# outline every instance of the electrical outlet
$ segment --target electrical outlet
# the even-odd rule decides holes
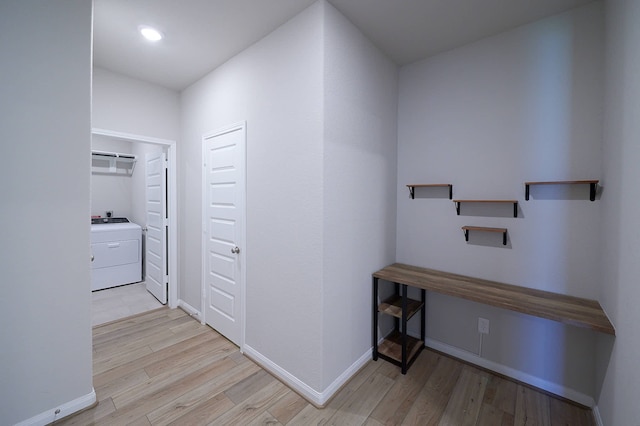
[[[490,323],[488,319],[483,318],[479,317],[481,318],[478,318],[478,332],[482,334],[489,334],[490,327]]]

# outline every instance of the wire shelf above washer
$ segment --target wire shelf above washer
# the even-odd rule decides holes
[[[133,173],[137,159],[136,155],[129,154],[92,150],[92,174],[111,175],[116,175],[131,176]]]

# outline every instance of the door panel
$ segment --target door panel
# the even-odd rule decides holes
[[[222,242],[233,243],[234,241],[236,231],[235,226],[235,221],[226,219],[215,218],[211,218],[210,223],[209,230],[210,234],[215,235],[215,240]]]
[[[166,225],[166,161],[164,153],[157,154],[147,154],[146,159],[146,219],[146,250],[145,263],[146,275],[145,279],[147,290],[163,304],[167,304],[167,286],[168,280],[166,264]]]
[[[245,187],[245,129],[243,124],[203,138],[204,177],[203,204],[204,226],[203,255],[204,315],[207,323],[237,345],[241,346],[242,322],[241,310],[242,286],[244,275],[244,209]]]
[[[215,275],[225,278],[229,280],[231,285],[235,285],[235,280],[236,276],[235,271],[235,260],[229,256],[221,255],[219,252],[212,248],[210,255],[210,272],[215,279]],[[232,291],[233,287],[228,287],[228,291]],[[226,248],[229,246],[225,245],[224,247]]]

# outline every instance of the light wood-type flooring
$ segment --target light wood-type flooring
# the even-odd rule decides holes
[[[93,331],[94,383],[99,403],[96,407],[59,421],[55,425],[285,425],[485,425],[490,426],[513,425],[594,425],[591,411],[561,400],[429,350],[424,350],[405,376],[400,374],[399,368],[381,360],[368,362],[357,375],[344,386],[324,409],[317,409],[239,352],[238,348],[209,327],[202,325],[179,309],[163,308],[95,327]]]
[[[147,291],[145,282],[141,282],[92,292],[92,325],[95,326],[155,309],[164,306],[152,295]]]

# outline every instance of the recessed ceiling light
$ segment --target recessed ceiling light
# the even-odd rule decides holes
[[[162,39],[163,37],[162,33],[161,33],[157,30],[151,27],[147,26],[140,26],[139,29],[140,32],[144,38],[150,41],[158,41]]]

